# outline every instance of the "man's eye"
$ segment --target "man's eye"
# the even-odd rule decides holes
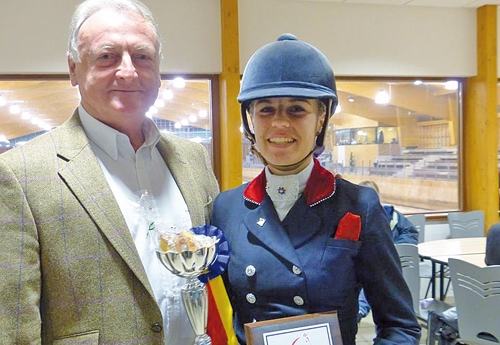
[[[139,56],[138,54],[138,59],[143,60],[149,60],[152,58],[149,55],[145,54],[140,54]]]
[[[111,54],[102,54],[100,57],[100,59],[107,60],[105,59],[110,59],[112,57]]]

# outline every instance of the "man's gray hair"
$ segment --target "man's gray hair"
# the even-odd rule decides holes
[[[140,0],[86,0],[77,6],[73,15],[70,26],[70,33],[68,45],[68,55],[74,62],[80,62],[80,57],[78,47],[78,34],[81,27],[88,18],[97,12],[104,9],[115,9],[124,12],[137,14],[143,17],[151,26],[154,30],[157,36],[157,44],[158,54],[161,55],[161,47],[162,49],[161,37],[156,23],[150,10]]]

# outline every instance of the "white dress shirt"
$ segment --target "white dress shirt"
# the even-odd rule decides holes
[[[148,230],[150,220],[140,211],[139,202],[141,194],[146,191],[154,197],[157,208],[155,223],[179,229],[188,229],[192,227],[188,209],[184,199],[164,160],[156,147],[160,137],[160,133],[153,121],[147,119],[142,129],[145,137],[145,143],[135,152],[128,137],[94,118],[80,105],[79,112],[83,127],[90,141],[91,146],[99,161],[107,181],[117,201],[131,233],[163,317],[165,344],[193,344],[195,335],[189,322],[179,291],[186,280],[171,273],[163,266],[156,253],[153,239]]]

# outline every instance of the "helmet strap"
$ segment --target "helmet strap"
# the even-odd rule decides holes
[[[331,107],[332,103],[329,99],[326,110],[325,120],[321,129],[316,135],[315,146],[306,156],[297,162],[290,164],[282,165],[278,165],[269,163],[259,151],[256,146],[256,141],[255,136],[250,130],[248,122],[246,116],[246,112],[248,108],[248,105],[243,103],[241,104],[242,114],[244,129],[244,135],[251,143],[250,149],[252,153],[256,155],[262,162],[265,166],[269,166],[274,168],[280,171],[288,171],[297,169],[301,164],[317,151],[321,149],[323,145],[323,141],[326,130],[328,123],[329,117],[331,113]]]
[[[277,170],[282,171],[289,171],[297,169],[298,167],[312,155],[321,148],[320,146],[316,146],[303,158],[297,162],[290,164],[280,165],[269,163],[258,150],[255,145],[255,142],[252,137],[251,137],[245,133],[245,135],[251,142],[251,148],[250,146],[251,152],[252,152],[260,159],[265,166],[269,166]]]

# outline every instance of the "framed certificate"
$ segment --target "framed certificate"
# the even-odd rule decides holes
[[[335,310],[331,312],[308,314],[296,316],[244,324],[247,345],[304,345],[308,344],[321,345],[343,345],[340,330],[337,313]]]

